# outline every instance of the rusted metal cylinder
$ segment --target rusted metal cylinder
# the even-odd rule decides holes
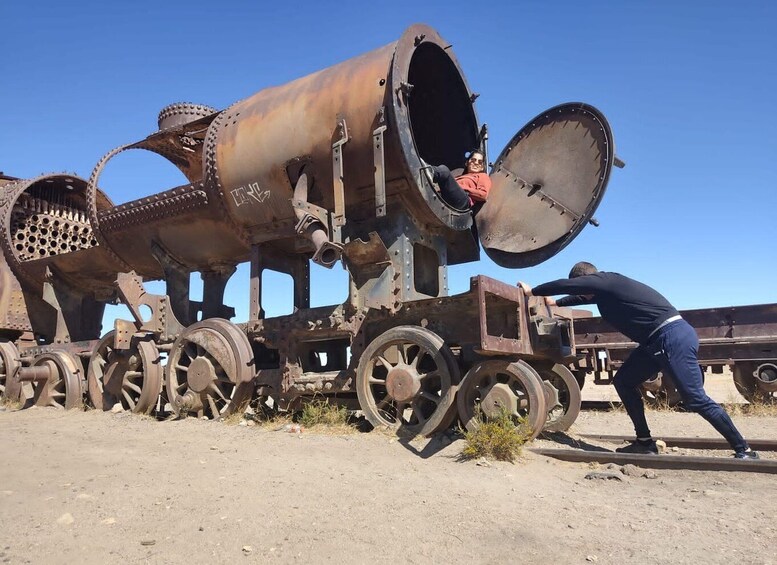
[[[239,231],[220,211],[219,207],[205,193],[200,183],[194,185],[182,186],[138,200],[117,206],[99,215],[99,223],[97,231],[110,249],[127,265],[122,271],[133,270],[145,277],[158,279],[163,277],[163,270],[153,251],[157,245],[189,271],[208,270],[211,265],[228,263],[234,264],[248,260],[250,248],[242,239]]]
[[[322,245],[320,232],[314,238],[297,230],[299,203],[294,203],[294,186],[303,172],[313,180],[305,206],[317,208],[329,240],[340,244],[357,238],[368,240],[370,232],[391,232],[391,215],[400,207],[423,223],[443,231],[453,247],[453,234],[471,227],[472,213],[457,211],[442,201],[421,171],[422,161],[461,167],[464,153],[477,144],[479,129],[472,102],[473,98],[449,45],[429,26],[415,25],[408,28],[397,42],[284,85],[263,90],[218,113],[194,122],[189,133],[207,128],[202,145],[202,179],[193,178],[194,166],[185,167],[192,183],[91,215],[98,235],[124,262],[145,277],[159,278],[162,273],[151,250],[153,241],[189,270],[206,270],[213,264],[248,261],[251,244],[267,243],[286,253],[305,254],[330,248]],[[93,174],[93,180],[111,156],[129,148],[144,148],[169,156],[169,148],[181,134],[159,132],[138,143],[118,148],[105,157]],[[458,262],[478,259],[477,248],[459,251]],[[171,160],[179,165],[185,153]]]
[[[223,199],[230,216],[256,241],[292,236],[294,213],[291,202],[293,186],[303,164],[314,181],[311,200],[320,207],[338,214],[338,167],[342,165],[344,210],[348,219],[344,232],[361,235],[358,225],[368,209],[375,215],[376,168],[382,168],[375,158],[376,131],[383,134],[384,171],[388,194],[403,192],[410,212],[448,228],[463,229],[471,223],[471,214],[458,212],[443,204],[420,174],[421,160],[458,166],[465,151],[477,143],[478,125],[472,105],[472,96],[448,44],[432,29],[422,24],[410,27],[397,42],[279,87],[267,88],[225,110],[211,125],[205,147],[206,189],[214,197]]]
[[[769,393],[777,392],[777,366],[773,363],[763,363],[757,367],[754,373],[756,384],[759,389],[764,392]]]
[[[56,367],[50,364],[43,364],[34,366],[20,368],[17,373],[17,380],[21,382],[45,382],[55,375]]]
[[[87,181],[74,175],[60,174],[49,174],[31,179],[21,179],[4,187],[4,203],[0,208],[0,244],[8,266],[19,281],[29,288],[40,289],[49,271],[68,282],[75,290],[86,291],[110,289],[116,272],[127,268],[109,248],[98,244],[87,214],[86,189]],[[108,209],[113,205],[102,191],[97,190],[95,205],[100,211]]]
[[[663,382],[662,375],[660,372],[653,375],[641,384],[641,387],[645,390],[651,392],[657,392],[662,389]]]

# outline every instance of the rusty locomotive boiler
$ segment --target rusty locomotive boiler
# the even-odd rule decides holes
[[[473,426],[478,405],[487,416],[504,409],[529,421],[534,429],[569,426],[580,408],[580,388],[565,365],[575,353],[571,313],[524,296],[518,287],[482,276],[472,277],[469,291],[449,297],[446,266],[479,260],[481,248],[501,266],[523,267],[541,263],[567,245],[592,218],[616,161],[610,125],[596,109],[583,103],[564,104],[541,113],[518,132],[494,162],[490,198],[476,214],[447,205],[425,171],[426,162],[461,167],[465,151],[477,146],[486,151],[487,130],[477,121],[473,95],[448,44],[429,26],[413,25],[397,42],[282,86],[265,89],[221,111],[193,104],[175,104],[161,110],[156,133],[107,153],[87,180],[63,173],[25,180],[7,178],[0,190],[3,258],[0,303],[0,377],[7,400],[65,407],[88,405],[108,410],[117,405],[144,414],[169,408],[177,414],[219,418],[247,407],[291,409],[310,396],[325,395],[362,410],[369,422],[427,435],[449,426],[456,416]],[[189,183],[116,206],[99,187],[100,173],[113,156],[128,149],[143,149],[162,155],[182,171]],[[310,261],[330,268],[341,261],[349,275],[349,295],[344,304],[310,308]],[[264,314],[261,275],[266,268],[293,276],[294,313],[270,318]],[[234,309],[224,303],[224,287],[238,264],[251,263],[249,320],[233,323]],[[99,335],[105,303],[126,304],[134,319],[116,321],[113,331]],[[190,300],[189,277],[198,271],[204,280],[202,301]],[[144,280],[165,280],[165,295],[147,293]]]

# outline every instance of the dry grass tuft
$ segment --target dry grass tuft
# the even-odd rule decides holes
[[[291,413],[287,412],[279,412],[271,416],[263,416],[259,417],[255,416],[252,418],[258,427],[265,430],[277,431],[285,428],[288,429],[295,424]]]
[[[463,431],[464,439],[466,444],[460,455],[461,459],[466,460],[483,457],[492,457],[497,460],[512,462],[522,454],[522,446],[531,438],[531,431],[523,420],[516,427],[511,417],[505,410],[497,418],[486,420],[478,410],[476,417],[479,424],[475,431]]]
[[[250,425],[266,431],[287,431],[296,433],[311,431],[318,434],[326,434],[339,435],[355,433],[358,431],[354,425],[350,423],[348,408],[334,403],[325,398],[316,398],[304,403],[300,411],[292,412],[272,410],[265,410],[255,407],[253,413],[233,415],[224,420],[226,424],[238,424],[244,418],[250,421]]]
[[[729,392],[729,393],[725,401],[720,403],[729,416],[741,416],[744,412],[744,406],[734,393]]]
[[[739,416],[772,417],[777,417],[777,405],[773,397],[757,392],[748,404],[741,404],[732,393],[727,402],[723,404],[723,407],[730,416]]]
[[[246,418],[246,414],[241,411],[236,411],[221,419],[222,423],[229,425],[238,425],[242,420]]]
[[[743,407],[743,412],[748,415],[762,417],[777,417],[777,404],[770,400],[763,402],[757,400]]]
[[[14,400],[10,398],[3,395],[4,396],[0,396],[0,407],[1,407],[8,411],[14,411],[21,410],[24,406],[24,402],[21,400]]]
[[[671,406],[666,398],[662,397],[658,397],[652,400],[644,402],[647,411],[648,410],[658,412],[662,412],[675,411],[675,407]]]
[[[609,401],[609,411],[615,413],[625,413],[625,408],[623,404],[619,401],[615,402],[611,401]]]
[[[346,407],[330,403],[328,399],[315,399],[304,404],[302,411],[298,419],[299,423],[306,428],[325,428],[327,432],[336,433],[340,433],[348,431],[352,432],[354,429],[349,423],[349,413]]]

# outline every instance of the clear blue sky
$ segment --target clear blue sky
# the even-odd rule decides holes
[[[618,153],[628,166],[615,170],[597,215],[602,227],[589,227],[558,256],[537,267],[516,271],[499,268],[487,259],[450,269],[452,292],[467,290],[469,276],[482,273],[511,283],[519,279],[535,284],[566,275],[573,262],[588,259],[604,270],[618,271],[653,285],[681,309],[777,301],[777,50],[777,4],[770,2],[481,2],[359,1],[321,2],[213,1],[59,2],[0,2],[0,171],[27,178],[43,172],[71,171],[86,178],[101,156],[116,146],[143,138],[156,129],[157,111],[171,102],[190,101],[222,108],[265,87],[282,84],[397,40],[410,23],[428,23],[451,43],[472,89],[481,94],[476,105],[481,121],[489,123],[492,159],[525,122],[546,108],[567,101],[585,101],[601,109],[611,123]],[[100,184],[117,205],[185,182],[176,169],[158,156],[131,151],[116,158],[106,169]],[[313,269],[313,304],[318,305],[342,302],[347,288],[344,271],[337,266],[333,272]],[[247,318],[247,270],[242,267],[228,288],[228,303],[238,308],[237,322]],[[289,282],[270,278],[281,294],[266,303],[271,314],[290,310]]]

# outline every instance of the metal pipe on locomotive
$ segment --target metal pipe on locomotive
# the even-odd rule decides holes
[[[503,409],[528,420],[534,430],[569,426],[579,411],[580,391],[565,364],[575,357],[571,314],[563,309],[550,310],[540,299],[526,299],[517,287],[482,276],[472,277],[469,292],[448,296],[447,266],[479,260],[481,248],[501,266],[520,267],[541,263],[567,245],[592,218],[616,161],[610,127],[597,109],[582,103],[562,104],[540,114],[519,131],[494,162],[490,199],[475,213],[448,206],[424,173],[425,162],[458,167],[466,150],[485,145],[486,129],[477,122],[473,95],[448,44],[429,26],[413,25],[397,42],[279,87],[265,89],[221,111],[191,104],[174,104],[160,112],[158,132],[107,153],[87,180],[63,173],[26,180],[12,179],[0,189],[3,257],[0,302],[0,375],[8,398],[45,405],[79,406],[86,391],[91,405],[108,410],[117,403],[136,412],[150,412],[167,404],[177,413],[219,418],[245,407],[250,399],[285,409],[312,395],[328,395],[362,410],[370,422],[428,435],[449,425],[456,416],[473,426],[478,405],[488,417]],[[146,149],[167,158],[185,174],[189,183],[115,207],[98,187],[101,171],[114,155],[129,149]],[[341,260],[349,275],[349,297],[343,305],[310,308],[310,260],[330,268]],[[265,268],[293,276],[295,312],[282,317],[265,317],[261,279]],[[224,304],[224,289],[238,263],[251,264],[250,318],[240,325],[229,321],[235,311]],[[114,330],[99,338],[105,303],[125,303],[134,319],[116,321]],[[189,299],[189,274],[199,271],[204,280],[202,301]],[[166,295],[146,293],[143,280],[164,279]]]

